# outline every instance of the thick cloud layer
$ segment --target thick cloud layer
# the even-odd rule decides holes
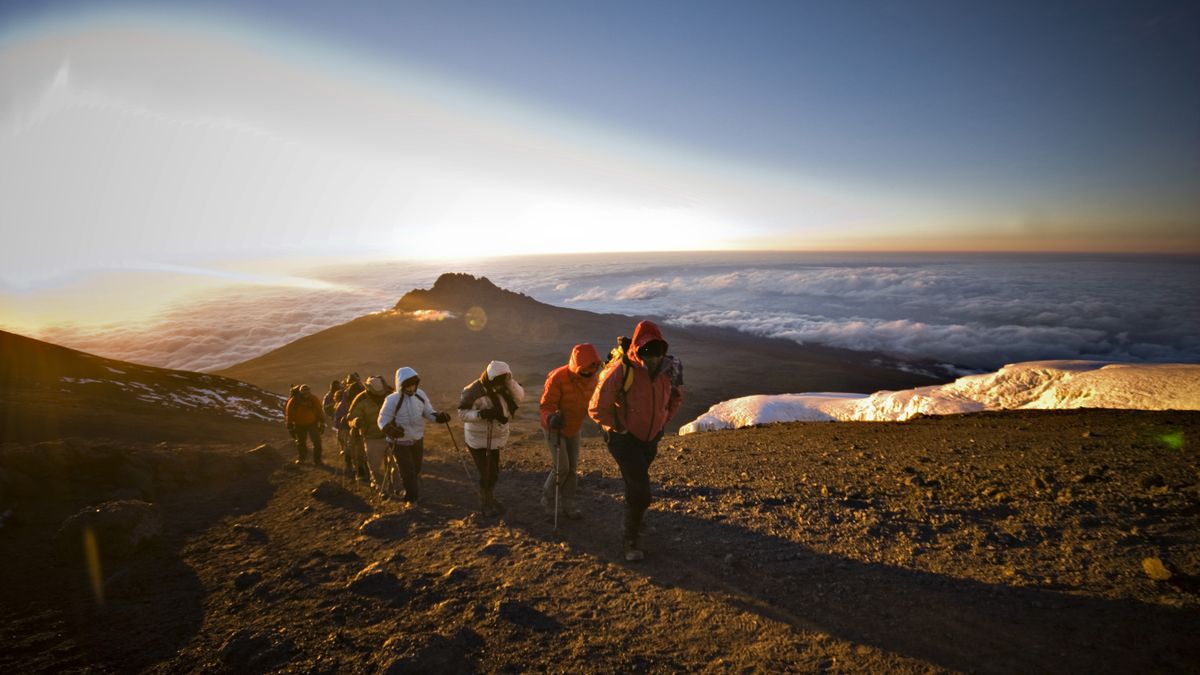
[[[302,336],[390,306],[408,289],[430,286],[441,271],[461,271],[486,275],[499,285],[551,304],[638,316],[659,316],[677,325],[718,325],[767,336],[937,360],[971,369],[989,370],[1010,362],[1078,358],[1129,361],[1200,363],[1200,259],[1096,256],[859,256],[822,254],[673,254],[654,256],[574,256],[496,260],[466,264],[352,265],[318,271],[314,276],[338,284],[334,290],[240,288],[196,297],[144,325],[89,331],[59,327],[39,334],[45,339],[109,356],[148,364],[197,370],[212,370],[251,358]]]

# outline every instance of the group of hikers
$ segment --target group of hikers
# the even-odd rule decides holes
[[[549,372],[540,401],[540,421],[552,463],[542,489],[541,505],[551,517],[582,518],[576,498],[577,472],[581,431],[588,417],[601,427],[608,451],[618,465],[624,484],[623,550],[627,561],[643,560],[641,541],[643,516],[651,502],[649,471],[667,423],[681,406],[683,390],[682,364],[671,354],[659,328],[652,321],[639,321],[631,338],[621,337],[604,360],[592,344],[574,344],[568,363]],[[322,402],[304,384],[293,387],[285,408],[285,423],[295,443],[298,463],[308,462],[308,444],[312,444],[312,462],[321,466],[321,439],[328,419],[332,422],[347,476],[368,483],[385,499],[395,496],[410,505],[419,499],[425,423],[431,422],[448,425],[450,414],[434,410],[415,370],[407,366],[397,369],[393,387],[377,375],[362,381],[356,372],[332,383]],[[504,512],[494,493],[499,476],[500,452],[509,440],[510,424],[524,398],[524,390],[505,361],[490,361],[479,378],[462,388],[457,407],[466,445],[478,471],[480,512],[487,517]],[[404,488],[401,494],[390,494],[385,474],[389,458],[394,459]]]

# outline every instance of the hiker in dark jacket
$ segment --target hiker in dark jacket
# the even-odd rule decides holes
[[[330,383],[330,387],[323,400],[323,408],[326,419],[332,419],[335,410],[337,394],[341,391],[342,387],[340,381],[334,380]]]
[[[360,480],[369,480],[369,474],[366,466],[365,451],[361,436],[350,428],[348,416],[353,399],[365,389],[357,374],[353,373],[345,377],[343,392],[334,412],[333,421],[337,436],[337,440],[342,456],[346,478]]]
[[[298,455],[296,463],[301,463],[307,460],[307,440],[312,439],[314,465],[322,466],[321,453],[321,436],[325,428],[325,420],[321,402],[311,392],[307,384],[301,384],[285,404],[285,424],[294,442]]]
[[[667,422],[678,410],[682,401],[682,384],[677,385],[665,368],[668,345],[657,326],[648,320],[637,324],[627,355],[609,363],[601,374],[599,383],[590,402],[589,415],[604,429],[608,450],[620,468],[625,487],[624,530],[624,549],[626,561],[635,561],[644,559],[640,538],[643,516],[651,501],[648,469],[654,459]]]
[[[464,438],[480,475],[481,512],[485,515],[499,515],[504,508],[494,497],[494,489],[498,479],[499,467],[499,451],[505,445],[509,435],[509,424],[524,396],[523,388],[512,376],[511,370],[505,362],[491,361],[481,377],[464,388],[459,401],[459,416],[464,424]]]
[[[378,418],[378,424],[389,441],[390,450],[397,461],[404,489],[403,501],[408,504],[416,502],[419,497],[419,478],[423,458],[425,421],[444,423],[450,420],[449,414],[434,411],[428,396],[419,386],[420,378],[414,369],[407,367],[397,369],[395,376],[396,391],[386,397]]]
[[[585,343],[573,347],[568,363],[553,370],[548,374],[540,401],[540,420],[551,455],[551,470],[544,483],[541,504],[550,516],[554,517],[556,508],[568,518],[577,519],[583,516],[576,504],[577,470],[581,429],[587,417],[587,409],[597,383],[597,375],[602,365],[598,352],[593,345]]]

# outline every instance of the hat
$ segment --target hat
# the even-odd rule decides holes
[[[306,384],[302,384],[298,385],[298,391],[303,392],[309,392],[310,390],[309,386]]]
[[[383,394],[386,390],[385,384],[381,378],[377,376],[370,376],[365,383],[368,391],[373,394]]]
[[[491,361],[488,365],[485,371],[488,379],[492,380],[504,374],[511,374],[511,370],[507,363],[500,361]]]

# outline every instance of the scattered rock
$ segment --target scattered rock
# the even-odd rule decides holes
[[[360,525],[359,530],[362,534],[376,538],[393,539],[406,537],[412,526],[412,520],[402,513],[381,513],[370,517]]]
[[[1156,581],[1169,581],[1173,576],[1170,570],[1166,568],[1162,561],[1158,558],[1149,557],[1142,560],[1142,567],[1147,576]]]
[[[234,586],[239,590],[245,590],[250,588],[259,583],[263,577],[262,573],[256,569],[250,569],[242,572],[235,577],[234,582]]]
[[[499,600],[496,606],[496,613],[500,619],[512,624],[540,632],[556,632],[562,629],[562,625],[558,620],[523,602],[512,600]]]
[[[511,552],[511,546],[493,539],[488,541],[486,545],[478,552],[482,555],[491,556],[498,558],[508,556]]]
[[[390,600],[395,605],[403,604],[405,589],[403,585],[396,576],[386,570],[381,563],[375,562],[362,569],[347,585],[347,589],[357,594]]]
[[[397,675],[415,672],[446,673],[479,672],[476,653],[485,645],[484,639],[472,629],[464,627],[448,635],[436,634],[400,635],[389,639],[383,646],[382,652],[385,656],[383,662],[387,664],[383,670],[384,675]]]
[[[246,457],[256,461],[260,461],[265,463],[272,462],[277,462],[281,459],[279,453],[272,445],[264,443],[246,452]]]
[[[335,482],[326,480],[322,482],[309,493],[318,500],[328,501],[336,499],[346,494],[346,490]]]
[[[136,500],[121,500],[108,502],[85,508],[65,520],[58,530],[57,537],[59,545],[65,550],[72,551],[82,545],[85,530],[90,530],[94,534],[102,552],[107,556],[123,557],[131,554],[141,544],[160,535],[163,528],[163,517],[160,509],[153,504]]]
[[[294,650],[290,640],[278,640],[273,636],[248,629],[241,629],[232,634],[220,648],[218,655],[222,663],[235,672],[265,672],[281,666],[291,660]]]

